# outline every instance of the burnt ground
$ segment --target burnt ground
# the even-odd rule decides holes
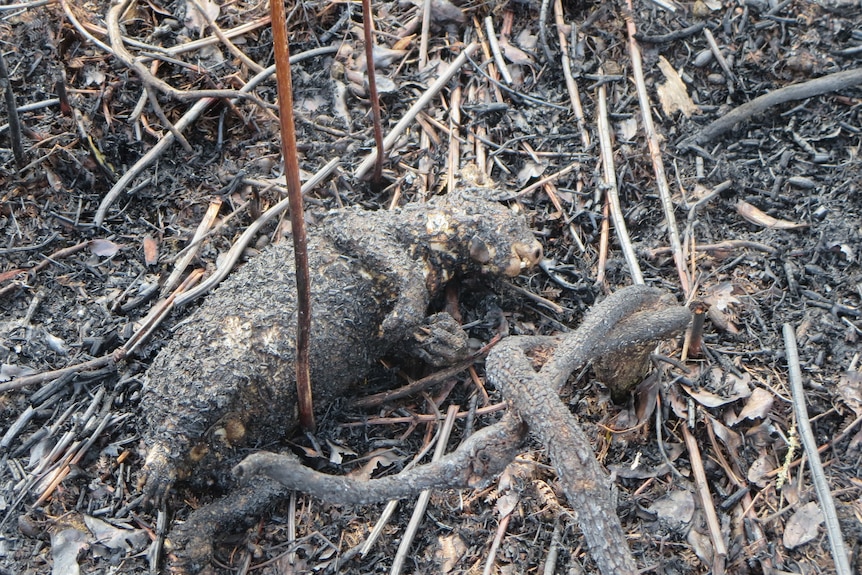
[[[587,373],[567,399],[583,423],[601,462],[617,475],[620,514],[638,564],[666,574],[710,572],[717,538],[725,543],[729,573],[835,573],[827,536],[808,503],[817,501],[796,433],[781,325],[791,324],[798,338],[808,409],[846,543],[858,573],[862,527],[860,308],[862,88],[849,86],[770,108],[693,149],[682,142],[755,96],[857,66],[862,49],[862,9],[852,0],[822,2],[699,1],[669,10],[644,1],[634,7],[646,85],[683,249],[684,281],[670,258],[668,232],[638,104],[622,4],[565,3],[564,30],[590,143],[585,147],[562,76],[560,43],[551,5],[546,21],[547,54],[541,45],[540,5],[526,2],[433,6],[427,69],[419,69],[420,12],[412,3],[374,2],[379,46],[400,51],[380,55],[384,134],[437,76],[437,63],[452,61],[471,40],[484,44],[397,143],[386,165],[384,185],[372,186],[353,174],[374,143],[363,81],[360,8],[318,1],[287,5],[293,55],[328,45],[339,49],[305,59],[293,66],[300,164],[307,176],[338,155],[341,167],[307,197],[313,212],[351,203],[373,208],[421,199],[446,188],[452,128],[459,125],[459,168],[479,163],[528,215],[553,267],[521,275],[519,289],[496,285],[496,303],[506,312],[513,333],[549,333],[574,324],[599,294],[632,282],[613,229],[606,264],[599,259],[605,203],[599,147],[599,84],[606,90],[620,203],[646,281],[708,306],[703,352],[663,375],[659,430],[644,398],[619,407]],[[112,353],[138,329],[214,198],[222,201],[217,224],[188,267],[212,270],[245,228],[282,196],[270,185],[280,172],[278,123],[256,103],[217,101],[186,129],[188,150],[175,143],[131,182],[108,208],[102,227],[92,225],[100,204],[116,182],[169,132],[149,104],[143,105],[141,77],[82,32],[104,42],[108,3],[94,2],[68,7],[82,26],[77,29],[59,4],[1,8],[0,37],[13,92],[21,111],[26,165],[17,173],[6,128],[0,152],[0,310],[1,386],[16,377],[63,368]],[[0,401],[1,570],[11,573],[69,573],[76,562],[88,573],[136,573],[150,569],[145,551],[163,530],[139,504],[135,486],[143,455],[138,418],[142,372],[193,304],[173,312],[133,356],[117,364],[3,392]],[[513,471],[512,489],[434,493],[410,552],[405,572],[480,572],[491,555],[495,573],[538,572],[555,552],[558,572],[595,572],[564,500],[558,499],[541,445],[531,444]],[[363,541],[384,507],[337,507],[303,495],[274,509],[255,529],[226,537],[218,546],[214,572],[388,572],[413,508],[403,501],[371,552],[360,558],[350,551]],[[468,410],[484,373],[479,366],[426,397],[407,398],[366,412],[337,404],[321,419],[319,468],[335,473],[375,471],[371,459],[398,471],[436,431],[428,421],[454,403]],[[188,51],[169,50],[201,34],[185,3],[134,3],[119,19],[126,47],[158,77],[178,90],[239,88],[255,74],[220,42]],[[233,42],[250,60],[265,67],[273,63],[264,3],[225,3],[216,20],[222,32],[248,26]],[[508,36],[512,88],[490,82],[499,72],[489,61],[485,17]],[[678,72],[690,115],[663,106],[661,57]],[[168,507],[175,522],[218,494],[180,484]],[[694,468],[703,468],[720,533],[710,532],[694,480]],[[463,285],[461,300],[465,322],[477,316],[490,286]],[[176,122],[193,104],[161,91],[157,99],[168,120]],[[247,250],[249,258],[280,232],[270,223]],[[710,31],[725,62],[715,59],[705,31],[672,35],[701,22]],[[271,77],[253,92],[266,103],[276,101]],[[569,166],[569,171],[525,193],[514,193]],[[498,547],[492,547],[501,517],[511,513]],[[491,388],[478,405],[496,405],[500,398]],[[700,457],[683,441],[688,423]],[[375,385],[395,385],[391,372]],[[313,452],[304,437],[291,444]],[[460,419],[452,444],[465,433]],[[673,344],[664,351],[681,360]]]

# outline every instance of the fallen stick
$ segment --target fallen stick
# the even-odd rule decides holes
[[[823,470],[823,465],[818,453],[817,443],[809,420],[795,333],[791,325],[785,323],[782,328],[788,367],[788,375],[793,398],[793,406],[798,432],[807,458],[812,480],[822,511],[837,575],[850,575],[852,571],[849,562],[849,557],[841,530],[834,501]]]
[[[591,553],[603,575],[636,575],[637,569],[610,496],[610,481],[599,465],[588,440],[572,414],[558,396],[558,388],[574,369],[595,358],[655,343],[681,331],[690,319],[688,308],[668,304],[659,290],[642,286],[633,286],[618,291],[594,308],[577,330],[557,337],[514,336],[504,339],[491,353],[486,364],[487,377],[509,401],[512,409],[501,421],[474,434],[454,452],[437,463],[432,463],[395,476],[365,481],[322,474],[305,467],[296,456],[260,452],[249,456],[234,468],[234,474],[247,482],[260,473],[289,488],[302,490],[332,504],[361,504],[411,496],[421,490],[436,487],[475,486],[486,482],[504,468],[519,446],[525,431],[520,418],[546,443],[564,490],[574,508]],[[538,347],[553,349],[551,358],[537,373],[525,352]]]
[[[502,471],[514,457],[523,438],[524,428],[518,418],[507,416],[499,422],[475,433],[453,452],[439,460],[395,475],[365,481],[343,476],[327,475],[305,466],[300,459],[291,453],[281,454],[258,452],[247,457],[233,469],[233,473],[239,480],[247,480],[256,475],[266,475],[286,487],[309,493],[330,504],[368,504],[413,497],[427,489],[475,487],[482,486]]]
[[[634,12],[632,1],[628,0],[627,4],[628,8],[625,18],[628,34],[628,47],[644,130],[653,167],[656,178],[655,184],[658,191],[667,226],[670,245],[684,295],[688,298],[692,290],[690,277],[685,266],[685,260],[675,215],[671,192],[662,158],[661,141],[655,127],[652,116],[652,109],[646,85],[641,54],[636,38],[637,30],[632,16]]]
[[[559,397],[558,390],[574,370],[588,360],[645,346],[654,347],[657,342],[681,332],[689,322],[690,314],[687,308],[666,303],[659,290],[642,286],[630,286],[614,293],[592,309],[578,329],[555,338],[520,336],[506,338],[492,350],[486,362],[487,379],[494,384],[528,425],[530,429],[546,446],[563,490],[572,505],[591,555],[602,575],[635,575],[638,570],[611,497],[611,482],[598,463],[589,441],[572,413]],[[527,353],[532,350],[548,347],[553,348],[549,358],[537,373]]]
[[[703,129],[693,137],[685,140],[680,144],[680,148],[684,150],[696,146],[702,146],[732,129],[735,125],[743,122],[753,116],[764,112],[770,108],[790,101],[804,99],[832,92],[862,83],[862,68],[858,68],[835,73],[802,83],[790,85],[758,97],[751,101],[741,105],[734,109],[729,113],[717,119]]]

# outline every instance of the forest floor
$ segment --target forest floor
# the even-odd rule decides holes
[[[794,413],[783,325],[790,325],[799,349],[807,409],[851,564],[862,573],[862,378],[859,361],[862,326],[862,73],[862,5],[856,0],[756,0],[636,1],[633,12],[620,2],[547,3],[431,1],[429,30],[422,32],[422,2],[373,1],[377,69],[384,137],[451,62],[478,46],[395,142],[376,185],[357,172],[374,147],[359,4],[313,0],[287,5],[300,166],[304,180],[337,157],[337,168],[305,196],[310,212],[357,204],[378,210],[444,193],[468,172],[488,174],[507,203],[526,213],[545,251],[546,263],[506,285],[485,286],[517,334],[549,334],[575,325],[596,299],[632,282],[635,273],[706,313],[702,351],[683,356],[679,345],[663,349],[678,365],[661,368],[658,419],[650,392],[617,406],[587,372],[565,396],[617,487],[619,514],[640,567],[655,573],[820,573],[837,573]],[[212,271],[244,230],[284,196],[274,76],[265,74],[251,92],[259,100],[216,98],[204,106],[192,90],[239,90],[274,61],[266,2],[198,3],[234,47],[218,39],[190,0],[131,2],[118,18],[118,36],[108,36],[110,2],[49,2],[0,6],[0,43],[23,130],[23,156],[17,170],[7,125],[0,128],[0,454],[0,573],[144,573],[164,568],[149,551],[168,529],[140,505],[135,481],[146,450],[140,439],[139,407],[143,374],[159,349],[197,302],[177,309],[127,359],[82,367],[21,387],[15,380],[112,356],[140,327],[210,209],[209,233],[180,272]],[[487,573],[596,572],[541,445],[533,442],[492,490],[433,492],[403,572]],[[388,572],[413,510],[403,501],[369,552],[357,554],[384,506],[339,507],[302,495],[277,507],[253,529],[218,541],[213,573]],[[321,419],[322,468],[332,473],[398,472],[434,434],[448,405],[500,405],[497,390],[476,399],[479,364],[431,394],[403,399],[367,412],[348,406]],[[179,484],[169,503],[171,523],[218,496]],[[832,82],[744,114],[746,102],[827,76]],[[290,231],[285,221],[272,221],[253,238],[247,258]],[[122,50],[146,66],[159,112]],[[185,141],[156,150],[169,136],[166,120],[183,128]],[[615,191],[628,237],[612,216]],[[461,307],[478,306],[482,294],[462,294]],[[477,425],[495,421],[500,410],[487,409]],[[505,55],[494,59],[491,38]],[[290,444],[312,449],[301,436]],[[463,439],[463,420],[451,441]]]

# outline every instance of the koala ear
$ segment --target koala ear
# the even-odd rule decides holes
[[[486,243],[482,239],[475,235],[470,239],[470,256],[473,261],[482,264],[488,263],[491,259],[490,252]]]

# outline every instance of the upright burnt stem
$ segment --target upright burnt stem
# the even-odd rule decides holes
[[[4,92],[4,96],[7,109],[7,113],[10,137],[16,167],[19,172],[23,170],[26,164],[26,159],[22,143],[21,130],[15,98],[2,53],[0,53],[0,88]]]
[[[309,349],[311,314],[309,273],[306,235],[293,114],[292,88],[285,14],[281,0],[270,2],[279,104],[279,112],[286,179],[289,199],[296,272],[297,296],[296,382],[300,424],[305,431],[313,432],[315,427],[310,376],[310,354]]]
[[[383,140],[379,99],[376,84],[375,68],[373,56],[373,19],[371,5],[371,0],[362,0],[364,40],[365,44],[366,66],[368,76],[369,96],[371,103],[374,136],[376,148],[380,152],[376,155],[372,180],[375,184],[379,182],[382,174],[382,168],[385,151]]]

